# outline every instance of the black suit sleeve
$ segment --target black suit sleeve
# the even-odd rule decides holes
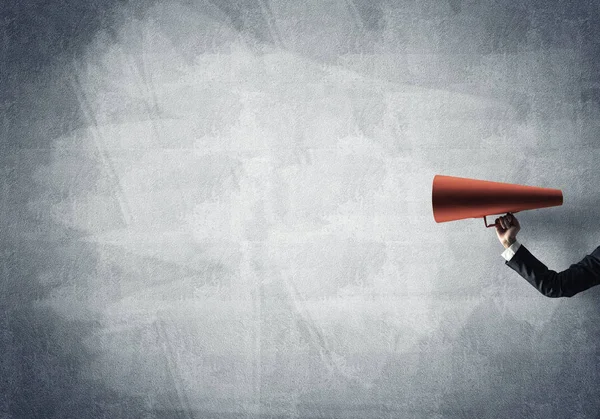
[[[561,272],[557,272],[549,269],[526,249],[522,244],[510,260],[504,263],[514,270],[545,296],[554,298],[561,297],[570,297],[578,293],[594,286],[600,284],[600,246],[591,253],[583,258],[580,262],[573,264],[567,269]]]

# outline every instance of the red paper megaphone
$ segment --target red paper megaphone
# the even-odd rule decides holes
[[[563,205],[563,196],[561,190],[488,181],[457,177],[439,175],[435,175],[433,180],[432,195],[432,202],[434,218],[438,223],[470,218],[484,218],[485,227],[492,227],[496,224],[487,224],[486,216],[510,212],[514,213],[525,210]]]

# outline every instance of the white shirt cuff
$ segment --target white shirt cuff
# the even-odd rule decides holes
[[[521,245],[516,239],[513,244],[502,253],[502,256],[506,261],[510,261]]]

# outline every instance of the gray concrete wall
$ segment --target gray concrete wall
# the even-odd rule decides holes
[[[563,270],[600,244],[598,183],[600,172],[600,85],[597,2],[440,1],[308,1],[252,0],[118,2],[9,0],[2,3],[0,81],[1,242],[0,265],[0,417],[5,418],[212,418],[565,418],[599,418],[600,288],[567,299],[546,299],[505,265],[494,231],[476,219],[436,225],[431,213],[431,183],[435,173],[564,189],[564,206],[521,213],[521,241],[552,269]]]

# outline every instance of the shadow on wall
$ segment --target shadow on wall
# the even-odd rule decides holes
[[[492,301],[484,301],[474,310],[461,329],[460,338],[453,342],[450,351],[441,355],[434,353],[424,353],[420,367],[420,375],[431,376],[446,364],[439,360],[444,356],[450,359],[450,383],[439,391],[444,394],[439,413],[449,418],[474,417],[482,418],[501,417],[536,417],[561,418],[576,415],[581,417],[598,418],[597,407],[597,363],[598,351],[595,342],[600,331],[600,313],[597,308],[599,294],[597,289],[589,294],[590,298],[582,298],[569,304],[559,305],[544,327],[537,331],[529,324],[501,311]],[[433,339],[443,336],[443,331],[437,331]],[[539,348],[554,348],[550,352]]]
[[[578,262],[583,256],[592,252],[596,247],[600,246],[600,242],[596,243],[593,241],[600,238],[600,229],[595,228],[600,217],[600,195],[591,195],[586,197],[579,197],[572,200],[567,196],[564,205],[555,209],[534,211],[527,215],[527,221],[522,231],[528,231],[540,237],[545,236],[545,242],[553,241],[554,245],[566,253],[567,257],[574,259],[568,264]],[[552,270],[559,267],[552,267],[550,261],[547,264]]]
[[[547,417],[563,417],[577,414],[582,417],[600,418],[598,411],[598,357],[600,353],[598,346],[598,337],[600,333],[600,286],[596,286],[568,299],[563,299],[543,328],[534,336],[533,347],[554,348],[552,352],[534,352],[530,354],[527,369],[536,381],[549,384],[543,391],[533,391],[525,385],[522,389],[529,392],[527,399],[537,404],[536,412],[547,411]],[[550,260],[541,260],[551,269],[560,271],[577,262],[600,245],[598,223],[600,216],[600,194],[592,194],[585,197],[578,197],[556,211],[536,211],[529,219],[526,228],[548,236],[544,243],[555,242],[554,246],[563,251],[568,259],[564,265],[558,266]],[[525,384],[534,384],[528,380]],[[593,191],[594,187],[587,189]]]
[[[598,337],[600,333],[600,285],[572,297],[553,302],[527,285],[528,296],[556,307],[549,318],[540,320],[544,325],[538,329],[498,307],[493,299],[483,301],[474,309],[461,328],[459,338],[450,343],[450,349],[440,354],[423,352],[418,376],[433,377],[441,370],[449,368],[450,383],[438,390],[444,395],[439,412],[446,417],[523,417],[540,416],[558,418],[574,416],[600,418],[598,411]],[[527,240],[527,244],[549,268],[559,271],[580,260],[583,256],[592,252],[600,243],[593,243],[594,238],[598,238],[597,220],[600,215],[600,196],[593,195],[572,200],[568,205],[552,210],[528,211],[524,230],[544,241],[538,245],[535,240]],[[566,266],[561,266],[540,256],[546,244],[551,243],[571,260]],[[440,327],[424,344],[435,347],[443,347],[444,330]],[[504,268],[504,274],[518,281],[524,281],[508,268]],[[451,362],[444,362],[443,357],[450,358]]]

